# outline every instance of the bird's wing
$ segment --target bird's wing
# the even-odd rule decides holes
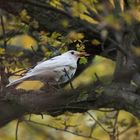
[[[59,67],[67,66],[68,65],[72,65],[73,63],[73,62],[66,58],[61,56],[58,56],[53,58],[38,64],[26,74],[29,75],[34,73],[38,73],[40,71],[45,70],[43,69],[51,70],[55,69]]]

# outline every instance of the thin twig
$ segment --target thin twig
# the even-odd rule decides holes
[[[29,120],[31,120],[31,118],[32,114],[29,114]]]
[[[16,126],[15,136],[15,140],[18,140],[18,133],[20,120],[18,119]]]
[[[117,139],[118,135],[118,130],[117,132],[118,128],[117,130],[117,125],[119,113],[119,111],[116,111],[116,114],[114,123],[112,132],[110,136],[111,137],[114,139],[112,140]]]
[[[110,132],[106,130],[103,126],[92,114],[87,111],[86,113],[99,125],[105,132],[109,134]]]
[[[43,126],[51,128],[57,130],[69,133],[73,134],[77,136],[88,138],[95,140],[99,140],[99,139],[89,136],[82,135],[71,131],[66,129],[65,130],[61,128],[57,128],[48,124],[41,123],[29,120],[24,120],[24,122],[29,123],[31,123]]]
[[[3,16],[0,17],[1,19],[1,23],[3,35],[4,45],[5,50],[7,47],[7,43],[5,30],[3,18]]]
[[[34,56],[35,56],[39,58],[40,58],[39,53],[38,54],[32,45],[31,47],[32,51]]]
[[[130,126],[118,133],[117,135],[119,135],[119,136],[123,134],[132,128],[137,127],[135,126],[130,125]]]
[[[23,34],[23,32],[21,31],[23,27],[24,29],[25,25],[22,25],[22,26],[18,28],[19,29],[15,31],[14,29],[14,31],[10,31],[5,34],[5,35],[7,38],[6,42],[9,42],[14,36]],[[1,40],[1,35],[0,38]]]
[[[44,119],[44,117],[42,113],[40,113],[42,119]]]
[[[104,109],[93,109],[101,112],[113,112],[117,110],[114,109],[108,109],[110,110]]]
[[[98,76],[96,72],[95,75],[95,76],[98,81],[100,81],[99,77]]]
[[[129,54],[124,50],[126,49],[123,49],[121,45],[111,38],[109,37],[106,38],[113,43],[115,48],[121,52],[124,56],[129,56]]]
[[[19,70],[18,70],[12,73],[10,73],[10,76],[15,75],[17,73],[27,70],[26,71],[28,70],[24,68]],[[23,73],[24,73],[25,72],[23,72]]]
[[[14,74],[14,76],[20,76],[21,77],[25,75],[23,74]]]
[[[117,125],[119,112],[118,110],[116,113],[116,115],[114,123],[113,131],[111,132],[115,133],[115,129]]]
[[[67,70],[64,68],[64,71],[69,80],[69,82],[72,90],[73,88],[74,90],[74,87],[68,74]]]
[[[90,134],[89,134],[91,138],[92,136],[92,134],[95,128],[94,126],[95,126],[94,124],[91,128]]]
[[[98,75],[97,74],[96,72],[95,74],[94,74],[97,80],[97,83],[98,81],[101,85],[102,83]]]
[[[115,134],[116,140],[119,140],[119,134],[118,125],[116,128],[116,136]]]

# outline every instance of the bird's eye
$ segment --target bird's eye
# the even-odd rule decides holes
[[[72,54],[74,54],[73,50],[71,53]]]

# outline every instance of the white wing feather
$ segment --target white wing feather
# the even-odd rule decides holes
[[[44,70],[44,69],[51,70],[52,70],[59,67],[67,65],[71,65],[72,63],[72,61],[68,60],[70,59],[64,58],[61,56],[57,56],[55,57],[50,59],[38,64],[32,69],[27,73],[27,75],[33,73],[31,74]]]

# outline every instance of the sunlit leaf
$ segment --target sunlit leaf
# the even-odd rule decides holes
[[[132,16],[126,12],[127,13],[121,13],[121,15],[126,22],[126,23],[130,25],[131,24],[133,20],[132,21]]]
[[[94,45],[100,45],[101,43],[99,40],[95,39],[93,39],[91,43]]]
[[[109,1],[114,7],[114,0],[109,0]]]
[[[85,47],[85,45],[83,44],[78,44],[76,45],[77,51],[84,51]]]
[[[124,11],[124,0],[120,0],[120,2],[121,10]]]
[[[36,51],[37,47],[36,40],[30,36],[26,34],[22,35],[20,35],[13,38],[9,41],[9,44],[15,46],[17,46],[19,49],[21,47],[22,49],[22,47],[26,49],[33,49],[30,47],[33,47]]]
[[[78,16],[83,13],[86,13],[87,12],[87,8],[86,8],[84,4],[83,6],[83,4],[79,2],[73,1],[72,5],[73,5],[71,8],[73,16]]]
[[[56,32],[54,32],[51,34],[51,38],[55,39],[59,37],[60,35],[61,37],[61,34]]]
[[[25,9],[24,9],[20,12],[19,16],[20,14],[21,20],[22,20],[26,22],[29,22],[31,18],[28,14],[27,10]]]
[[[51,6],[59,8],[63,8],[62,7],[60,0],[51,0],[50,3]]]
[[[5,53],[5,49],[4,48],[0,48],[0,55],[4,54]]]
[[[117,30],[119,30],[121,28],[120,24],[119,19],[116,19],[118,18],[113,15],[112,14],[108,15],[108,16],[104,18],[104,20],[108,26],[109,26]]]
[[[87,62],[87,58],[85,57],[81,57],[79,63],[82,64],[86,64]]]
[[[101,35],[102,39],[106,39],[108,35],[108,31],[105,29],[101,31]]]
[[[80,14],[80,18],[90,23],[94,24],[98,24],[99,22],[93,18],[90,17],[84,14]]]
[[[79,40],[84,38],[84,34],[82,33],[78,33],[74,31],[72,31],[68,34],[68,38],[72,40]]]
[[[66,20],[62,20],[61,24],[62,24],[64,28],[67,28],[69,26],[69,22]]]
[[[129,13],[135,20],[140,21],[140,10],[136,9],[132,9],[134,10],[130,10]]]

